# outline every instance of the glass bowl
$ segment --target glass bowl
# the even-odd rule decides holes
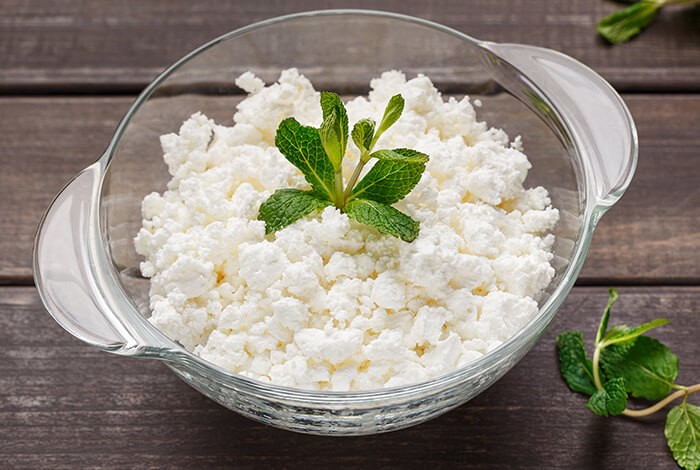
[[[326,435],[359,435],[389,431],[421,423],[460,405],[479,394],[514,366],[540,337],[569,292],[581,268],[597,221],[627,188],[637,163],[637,141],[634,123],[623,101],[602,78],[574,59],[555,51],[525,45],[484,42],[433,22],[385,12],[346,10],[332,10],[297,14],[264,21],[226,34],[195,50],[164,71],[139,96],[120,123],[102,158],[76,176],[53,201],[39,227],[34,248],[34,276],[41,298],[52,317],[71,334],[96,347],[119,355],[162,360],[179,376],[203,394],[225,406],[255,420],[289,430]],[[281,70],[295,66],[319,89],[354,95],[367,93],[369,80],[386,70],[399,69],[410,77],[420,72],[430,77],[443,95],[470,95],[484,103],[478,117],[514,136],[520,134],[533,167],[525,186],[545,185],[560,216],[554,248],[555,278],[539,301],[539,314],[515,335],[479,359],[448,374],[414,385],[360,392],[327,392],[305,391],[262,383],[227,371],[197,357],[159,332],[148,321],[148,281],[139,275],[140,257],[134,252],[133,239],[141,224],[140,202],[147,193],[162,192],[169,177],[159,145],[159,135],[173,132],[194,112],[201,111],[220,122],[229,122],[242,96],[233,79],[248,69],[269,83],[277,79]]]

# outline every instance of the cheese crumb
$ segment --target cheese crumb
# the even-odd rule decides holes
[[[257,216],[260,205],[278,188],[308,188],[302,174],[280,154],[273,142],[279,121],[292,115],[303,124],[317,126],[321,123],[320,95],[303,75],[289,68],[270,86],[248,71],[235,82],[250,95],[238,105],[233,127],[220,126],[199,112],[182,124],[179,132],[160,137],[165,161],[172,177],[164,194],[147,194],[142,203],[143,226],[135,238],[136,251],[144,257],[141,273],[151,279],[151,323],[200,357],[234,372],[268,383],[313,390],[364,390],[403,385],[426,380],[467,364],[501,344],[531,320],[538,312],[537,300],[553,278],[551,232],[560,217],[544,188],[523,188],[530,165],[518,136],[512,142],[504,132],[477,120],[474,106],[481,107],[481,101],[445,99],[423,74],[409,80],[400,71],[390,71],[371,81],[369,97],[358,97],[346,103],[350,122],[369,117],[379,122],[389,97],[401,92],[406,102],[403,116],[378,141],[378,148],[410,147],[430,155],[425,173],[415,189],[395,206],[420,222],[420,232],[415,242],[407,243],[355,222],[332,206],[310,215],[268,237]],[[359,155],[351,142],[343,170],[349,175]]]

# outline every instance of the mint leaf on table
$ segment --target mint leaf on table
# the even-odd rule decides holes
[[[631,329],[625,325],[619,325],[608,331],[603,340],[608,345],[629,342],[640,336],[644,333],[652,329],[670,323],[666,318],[660,318],[649,322],[648,322]]]
[[[592,395],[596,392],[596,388],[593,382],[592,361],[587,358],[582,335],[580,332],[566,332],[557,336],[556,342],[562,375],[569,387],[572,391],[588,395]]]
[[[653,0],[643,0],[622,10],[616,12],[598,22],[597,27],[597,31],[606,39],[611,43],[616,44],[624,42],[636,35],[650,23],[655,16],[657,11],[662,5],[660,2]]]
[[[640,418],[656,413],[674,401],[683,398],[683,403],[671,409],[666,421],[665,434],[670,448],[677,463],[687,470],[700,470],[700,407],[688,404],[687,400],[690,395],[700,391],[700,384],[685,386],[674,383],[679,371],[678,357],[659,341],[643,334],[652,329],[670,322],[662,317],[633,328],[624,325],[608,326],[613,305],[618,297],[616,289],[609,289],[609,300],[600,321],[594,345],[592,360],[588,359],[581,332],[564,332],[557,336],[557,344],[561,374],[571,390],[591,396],[585,406],[594,413],[604,417],[622,414],[631,418]],[[643,409],[627,409],[628,393],[634,397],[658,402]]]
[[[603,388],[596,391],[585,405],[588,409],[603,417],[619,415],[625,410],[627,402],[627,395],[623,378],[614,378],[609,380],[604,384]]]
[[[664,433],[674,458],[681,467],[687,470],[697,470],[700,466],[700,407],[699,407],[684,402],[680,405],[676,406],[671,409],[667,417]]]
[[[600,321],[595,341],[596,345],[601,342],[606,334],[612,307],[618,298],[618,291],[615,289],[608,289],[609,298],[606,307]]]
[[[626,325],[622,324],[620,325],[615,325],[611,327],[606,331],[604,340],[605,339],[621,336],[620,335],[626,334],[632,330]]]
[[[312,191],[303,191],[295,189],[281,189],[272,194],[260,207],[260,218],[266,221],[266,235],[290,224],[316,210],[332,205],[331,201],[320,197]]]
[[[659,341],[653,338],[645,336],[639,336],[631,346],[620,346],[614,345],[605,349],[601,356],[601,366],[606,376],[623,378],[628,392],[633,396],[653,401],[660,400],[673,391],[673,385],[679,370],[678,357]]]
[[[379,150],[371,153],[380,135],[398,120],[403,110],[404,101],[401,95],[396,95],[389,101],[379,128],[375,130],[375,123],[370,119],[362,119],[353,126],[352,137],[360,152],[359,161],[348,183],[344,185],[342,170],[342,162],[347,148],[348,132],[348,119],[346,110],[339,96],[330,92],[322,92],[320,102],[324,121],[318,129],[302,125],[293,118],[287,118],[280,123],[275,139],[275,144],[284,157],[300,170],[311,187],[307,192],[297,189],[281,189],[272,194],[260,207],[258,219],[264,221],[267,234],[274,232],[317,210],[333,205],[357,221],[373,227],[382,232],[409,242],[418,237],[419,223],[390,205],[405,197],[419,181],[429,157],[423,153],[410,149]],[[364,165],[372,158],[378,159],[375,164],[360,182],[356,185]]]
[[[354,199],[347,204],[346,209],[346,213],[352,218],[364,224],[369,225],[375,228],[380,232],[394,236],[408,242],[412,241],[417,237],[419,230],[419,223],[400,211],[388,205],[373,200],[361,199]]]
[[[407,149],[396,149],[389,151],[374,152],[372,156],[380,155],[381,157],[360,182],[356,185],[351,194],[350,200],[360,198],[368,199],[386,204],[392,204],[405,197],[415,186],[420,180],[424,170],[427,156],[418,152]]]
[[[286,159],[300,170],[315,192],[331,200],[334,193],[334,166],[324,150],[320,140],[319,130],[308,126],[303,126],[293,118],[287,118],[280,123],[275,138],[275,144]]]
[[[613,44],[618,44],[627,41],[638,34],[651,23],[659,9],[667,5],[678,4],[690,5],[695,4],[699,4],[700,0],[641,0],[600,20],[597,25],[597,31],[608,41]]]

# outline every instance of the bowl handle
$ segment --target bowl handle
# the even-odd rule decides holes
[[[78,174],[56,197],[39,225],[34,245],[34,279],[42,301],[50,314],[64,329],[82,341],[109,352],[125,355],[157,356],[168,343],[147,330],[127,323],[117,312],[125,308],[135,309],[124,296],[104,288],[111,280],[102,279],[108,275],[109,267],[104,266],[106,257],[94,256],[95,245],[104,251],[96,218],[98,214],[97,206],[103,168],[99,161]]]
[[[542,117],[564,141],[567,146],[573,145],[579,152],[572,152],[585,173],[589,199],[602,213],[620,198],[628,186],[635,171],[638,153],[638,143],[635,125],[632,116],[622,99],[609,83],[588,67],[573,58],[553,50],[521,44],[501,44],[486,42],[481,47],[487,52],[484,62],[502,85]],[[539,89],[542,93],[532,92]],[[563,120],[566,126],[560,126]]]

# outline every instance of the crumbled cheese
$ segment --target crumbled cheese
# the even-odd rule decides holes
[[[275,149],[274,137],[279,121],[292,115],[303,124],[318,126],[321,120],[319,94],[307,79],[292,68],[283,72],[278,82],[268,86],[248,71],[235,80],[250,95],[238,105],[234,127],[220,126],[199,112],[184,123],[178,133],[161,136],[164,158],[172,178],[163,194],[152,193],[143,199],[143,226],[135,240],[136,251],[146,257],[141,266],[143,275],[151,278],[151,323],[204,359],[230,370],[261,381],[305,389],[360,390],[403,385],[437,376],[469,363],[505,341],[538,313],[537,299],[553,278],[551,231],[560,217],[544,188],[522,188],[530,166],[519,137],[510,143],[506,134],[479,121],[469,98],[444,100],[427,77],[420,75],[408,81],[400,71],[386,72],[371,82],[371,94],[346,103],[350,122],[369,117],[379,121],[389,97],[401,92],[407,103],[402,118],[379,139],[378,148],[411,147],[431,156],[417,188],[395,206],[420,222],[420,234],[409,244],[353,221],[333,207],[308,216],[268,237],[257,216],[260,204],[278,188],[308,186],[302,175]],[[351,143],[343,170],[349,175],[359,154]]]

